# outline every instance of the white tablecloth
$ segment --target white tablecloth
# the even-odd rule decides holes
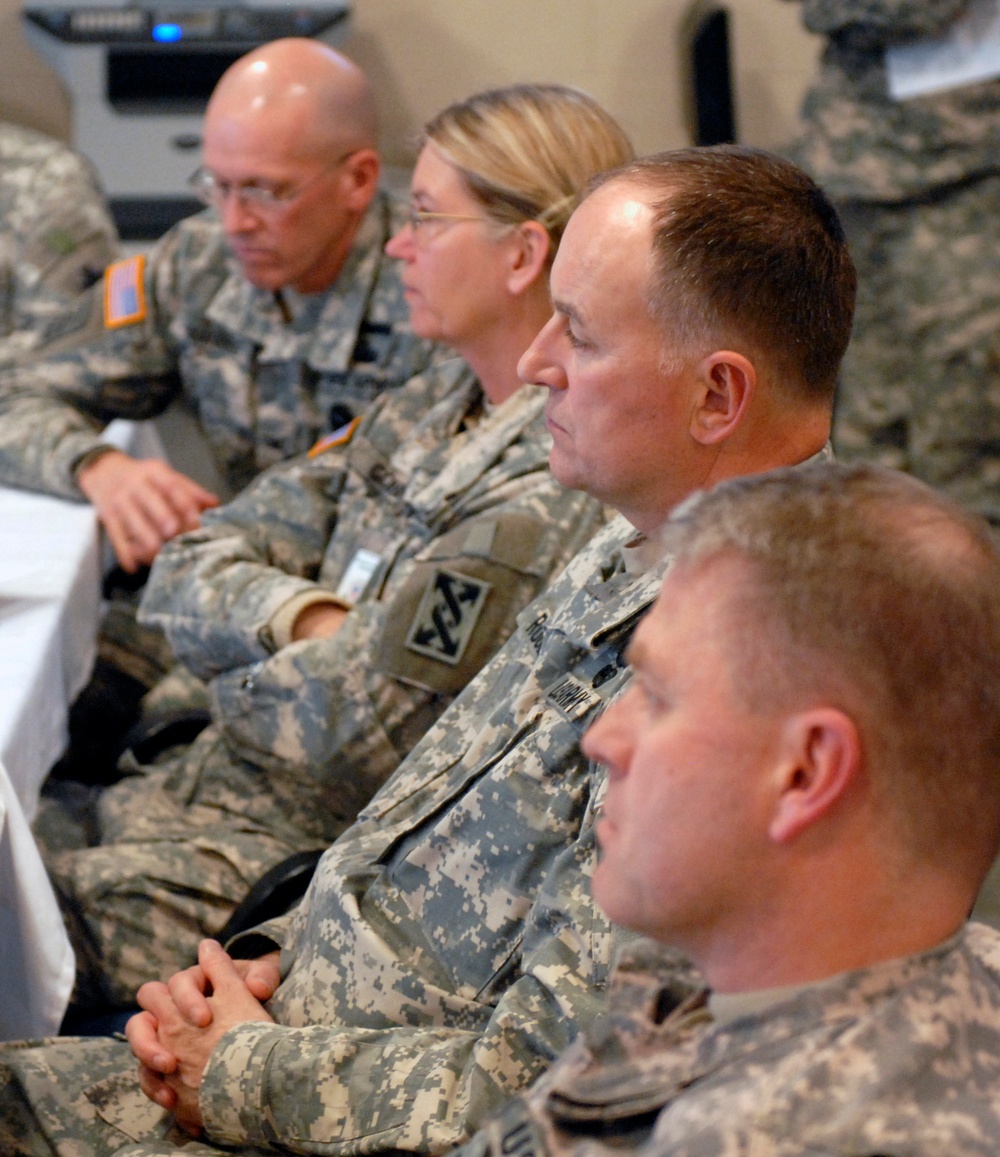
[[[0,1001],[0,1040],[31,1038],[55,1033],[62,1019],[74,984],[75,961],[54,895],[27,822],[5,771],[0,765],[0,955],[4,979],[4,999]]]
[[[96,515],[91,507],[24,492],[0,489],[0,755],[28,820],[34,817],[39,790],[48,770],[65,749],[68,707],[87,679],[93,663],[100,606],[100,547]]]
[[[4,996],[0,1003],[0,1040],[47,1035],[57,1031],[73,984],[74,960],[58,909],[28,825],[37,809],[39,791],[48,771],[66,747],[68,708],[89,677],[95,655],[100,609],[102,546],[96,515],[91,506],[0,487],[0,971],[4,979]],[[138,456],[162,455],[162,446],[148,425],[114,423],[109,439]]]

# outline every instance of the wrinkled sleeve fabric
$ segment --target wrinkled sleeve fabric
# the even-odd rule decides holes
[[[282,794],[285,807],[295,809],[297,798],[322,799],[320,810],[326,818],[351,819],[454,698],[453,685],[411,679],[386,659],[386,651],[402,651],[412,612],[396,615],[396,607],[411,605],[416,590],[425,590],[439,572],[437,561],[421,561],[421,554],[397,567],[389,590],[381,598],[356,605],[334,637],[293,643],[249,669],[230,671],[212,681],[210,690],[214,716],[232,753],[268,770],[273,790]],[[508,570],[506,580],[495,583],[489,597],[493,620],[475,626],[468,657],[454,670],[461,680],[473,678],[485,651],[492,652],[512,629],[517,612],[529,601],[549,572],[560,568],[594,525],[594,505],[581,495],[563,490],[541,469],[521,480],[522,499],[512,495],[478,519],[460,524],[461,535],[477,524],[510,522],[515,531],[530,532],[534,521],[548,523],[533,561],[537,576]],[[478,559],[459,550],[447,552],[446,567],[460,573],[474,569]],[[330,839],[339,829],[326,828],[321,834]]]
[[[184,294],[176,259],[176,236],[169,233],[144,262],[143,278],[146,312],[142,322],[108,330],[104,321],[104,280],[97,283],[51,324],[34,356],[0,372],[0,483],[31,489],[79,500],[83,497],[75,480],[75,468],[83,457],[105,444],[100,432],[114,418],[146,419],[163,411],[180,389],[175,345],[170,336],[170,323]]]
[[[290,1028],[269,1024],[244,1025],[227,1033],[214,1053],[203,1079],[201,1101],[209,1138],[220,1144],[265,1146],[302,1154],[360,1154],[396,1150],[439,1154],[466,1140],[514,1093],[531,1083],[573,1040],[576,1025],[594,1019],[603,1002],[615,937],[589,901],[589,880],[596,858],[592,826],[588,821],[577,842],[564,851],[533,908],[524,939],[523,972],[494,1007],[470,1003],[465,1015],[470,1026],[358,1029],[317,1026]]]
[[[141,622],[163,629],[178,660],[203,679],[265,659],[270,653],[266,628],[275,612],[292,597],[315,588],[315,579],[337,516],[337,497],[344,478],[343,458],[334,450],[314,460],[303,458],[271,468],[224,508],[204,513],[202,527],[171,540],[157,556],[142,603]]]
[[[260,475],[231,502],[204,513],[200,529],[183,534],[165,544],[154,563],[139,612],[140,621],[163,631],[178,659],[204,680],[264,660],[277,649],[269,627],[277,611],[290,600],[318,589],[317,580],[327,546],[336,529],[342,496],[348,475],[350,443],[366,439],[385,457],[411,429],[418,415],[453,388],[453,378],[443,373],[414,376],[403,388],[380,397],[368,408],[353,434],[313,456],[308,454],[276,465]]]

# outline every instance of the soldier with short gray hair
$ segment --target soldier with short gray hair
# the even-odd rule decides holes
[[[729,482],[677,509],[661,539],[674,561],[654,608],[639,627],[627,654],[634,673],[629,689],[585,735],[583,750],[606,767],[609,781],[596,831],[602,855],[593,878],[594,898],[609,917],[649,938],[629,947],[612,983],[609,1012],[520,1100],[510,1103],[460,1157],[634,1154],[638,1157],[742,1157],[747,1154],[993,1157],[1000,1138],[1000,934],[966,917],[1000,841],[1000,550],[986,523],[908,476],[877,467],[826,465]]]

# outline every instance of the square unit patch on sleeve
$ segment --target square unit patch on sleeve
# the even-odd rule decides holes
[[[110,265],[104,274],[104,318],[106,328],[110,329],[140,322],[146,318],[146,304],[144,284],[145,256],[140,254]]]
[[[459,663],[470,639],[491,587],[490,583],[444,569],[437,569],[428,583],[420,602],[406,641],[406,647],[419,654],[454,666]]]

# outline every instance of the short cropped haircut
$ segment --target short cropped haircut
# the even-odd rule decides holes
[[[459,170],[470,191],[493,220],[502,225],[516,225],[528,220],[537,220],[547,229],[551,242],[550,257],[554,256],[567,222],[588,182],[600,172],[623,165],[635,155],[625,130],[590,96],[577,88],[553,84],[520,84],[482,92],[442,110],[425,127],[419,145],[430,143],[451,164]]]
[[[839,366],[851,335],[857,276],[840,221],[825,193],[795,164],[765,152],[734,145],[682,149],[642,158],[592,182],[592,189],[614,180],[629,181],[645,192],[654,211],[653,268],[649,310],[664,334],[665,351],[676,350],[682,357],[697,356],[728,346],[770,371],[776,386],[793,398],[832,402]]]
[[[859,728],[881,810],[905,849],[918,858],[959,857],[985,875],[1000,840],[1000,550],[992,529],[980,519],[911,477],[884,468],[827,464],[782,470],[728,482],[682,503],[663,527],[664,542],[678,567],[695,567],[727,554],[748,562],[748,583],[725,604],[733,625],[733,682],[752,710],[811,701],[843,709]]]

